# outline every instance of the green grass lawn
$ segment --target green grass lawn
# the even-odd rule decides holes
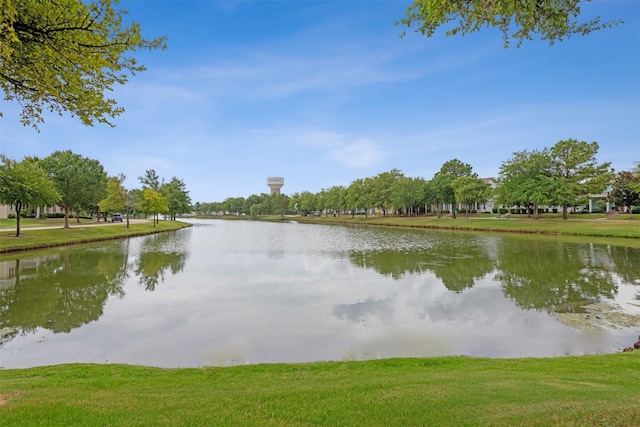
[[[474,215],[467,219],[460,215],[456,220],[450,217],[438,218],[434,216],[402,217],[393,215],[386,217],[371,215],[367,218],[363,215],[357,215],[353,218],[349,215],[342,215],[338,217],[306,217],[296,216],[287,218],[301,222],[330,223],[339,223],[369,225],[398,226],[405,227],[501,232],[572,235],[606,237],[640,238],[640,220],[635,219],[629,220],[627,216],[618,216],[614,219],[608,219],[603,215],[572,215],[569,220],[563,220],[557,215],[546,217],[536,220],[523,215],[513,215],[508,219],[499,219],[495,215]],[[281,217],[273,217],[274,220]]]
[[[15,237],[15,220],[0,220],[0,253],[34,249],[55,246],[105,240],[149,234],[159,232],[175,230],[189,226],[190,224],[178,221],[161,221],[154,227],[152,220],[133,223],[127,229],[126,222],[97,226],[95,220],[81,220],[79,225],[74,218],[70,223],[72,228],[64,229],[64,220],[60,219],[35,220],[31,219],[21,220],[21,232],[19,237]],[[52,229],[36,230],[35,227],[49,227],[51,226],[59,227]]]
[[[462,426],[640,426],[640,351],[629,353],[535,359],[497,359],[454,357],[298,364],[255,365],[224,368],[167,369],[121,365],[67,365],[0,371],[0,418],[6,426],[161,426],[165,425],[224,426],[435,426],[439,425]]]

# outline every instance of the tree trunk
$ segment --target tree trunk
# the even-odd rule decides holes
[[[20,202],[16,202],[15,206],[16,208],[16,237],[19,237],[20,235],[20,222],[21,218],[20,211],[21,213],[22,203]]]
[[[66,229],[70,228],[69,223],[69,207],[67,206],[64,207],[65,212],[64,223],[64,228]]]
[[[568,205],[564,204],[562,208],[562,218],[563,220],[567,220],[568,218]]]

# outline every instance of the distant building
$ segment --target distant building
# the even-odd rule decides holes
[[[280,194],[280,191],[284,184],[284,178],[282,177],[268,177],[267,180],[267,184],[270,188],[271,190],[271,194]]]

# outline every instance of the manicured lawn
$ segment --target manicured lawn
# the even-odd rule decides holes
[[[0,417],[3,425],[20,426],[142,426],[182,425],[269,426],[325,425],[366,426],[480,426],[485,425],[514,426],[640,426],[640,351],[630,353],[534,359],[497,359],[454,357],[298,364],[257,365],[223,368],[166,369],[120,365],[67,365],[0,371]]]
[[[362,215],[357,215],[353,218],[349,215],[343,215],[339,217],[306,217],[296,216],[287,218],[300,222],[337,223],[410,227],[503,232],[572,235],[608,237],[640,238],[640,219],[629,220],[627,216],[617,216],[615,220],[607,219],[602,215],[572,215],[569,220],[562,220],[559,216],[548,217],[536,220],[529,218],[525,215],[513,215],[508,219],[498,219],[496,215],[477,215],[466,218],[460,216],[456,219],[449,217],[438,218],[434,216],[400,217],[393,215],[386,217],[371,215],[367,218]]]
[[[48,219],[46,220],[24,220],[24,225],[21,220],[21,233],[19,237],[15,237],[15,220],[0,220],[0,253],[41,248],[45,247],[113,239],[125,237],[149,234],[159,232],[175,230],[189,226],[189,224],[178,221],[160,221],[154,228],[152,220],[131,223],[128,229],[125,222],[98,226],[94,220],[81,220],[80,224],[76,223],[75,219],[71,221],[71,228],[67,229],[62,228],[64,224],[63,220],[57,219]],[[49,227],[54,226],[59,228],[37,230],[33,227]]]

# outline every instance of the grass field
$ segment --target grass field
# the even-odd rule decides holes
[[[63,229],[64,219],[52,219],[42,220],[26,219],[21,221],[21,232],[18,238],[15,234],[15,220],[0,220],[0,253],[37,249],[47,247],[106,240],[142,235],[175,230],[189,226],[189,224],[178,221],[160,221],[154,228],[152,220],[148,220],[132,222],[128,229],[125,222],[121,223],[96,225],[95,220],[82,220],[79,224],[75,220],[70,221],[71,228]],[[37,229],[41,227],[55,227],[57,228]]]
[[[0,371],[0,418],[6,426],[166,426],[170,425],[209,426],[439,426],[640,426],[640,351],[628,353],[536,359],[495,359],[460,357],[379,360],[373,361],[258,365],[222,368],[167,369],[121,365],[67,365]]]
[[[352,218],[349,214],[340,216],[304,217],[299,216],[287,218],[301,222],[390,226],[417,228],[452,229],[459,230],[522,233],[528,233],[566,235],[631,238],[640,238],[640,220],[635,219],[629,220],[627,216],[618,216],[614,219],[608,219],[603,215],[572,215],[569,220],[562,220],[560,216],[551,216],[536,220],[523,215],[513,215],[508,219],[500,219],[495,215],[474,215],[467,219],[460,216],[456,219],[449,217],[438,218],[434,216],[400,217],[393,215],[386,217],[371,215],[367,218],[362,215],[357,215]],[[274,220],[281,217],[273,217]]]

